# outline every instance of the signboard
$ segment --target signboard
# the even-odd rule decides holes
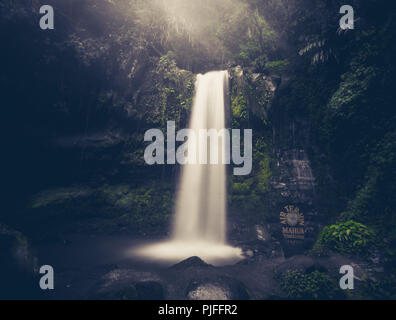
[[[300,213],[299,208],[288,204],[280,214],[280,221],[282,225],[282,233],[285,239],[294,240],[304,240],[305,231],[304,228],[304,214]]]

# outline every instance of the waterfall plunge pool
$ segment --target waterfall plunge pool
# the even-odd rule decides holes
[[[193,256],[197,256],[207,263],[216,266],[232,265],[243,259],[242,249],[224,244],[205,241],[190,241],[170,240],[168,241],[153,243],[133,248],[129,251],[134,257],[138,256],[148,261],[169,264],[174,264],[184,260]]]

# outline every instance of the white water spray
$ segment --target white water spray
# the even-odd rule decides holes
[[[177,198],[174,236],[175,240],[192,242],[203,241],[218,243],[225,243],[226,205],[226,167],[220,160],[217,164],[188,164],[183,167],[179,193]],[[225,108],[224,93],[228,83],[228,75],[227,71],[209,72],[204,75],[198,75],[196,85],[196,92],[191,116],[190,129],[197,133],[203,129],[214,129],[218,131],[225,128]],[[217,147],[211,143],[208,154],[217,153],[221,160],[225,144],[218,141]],[[193,148],[189,143],[189,151]],[[196,142],[191,140],[191,144]]]
[[[226,245],[226,167],[221,160],[215,164],[187,164],[183,166],[177,199],[173,235],[170,241],[142,247],[134,251],[139,255],[150,259],[176,262],[192,256],[198,256],[207,262],[216,265],[227,264],[241,259],[241,250]],[[228,71],[217,71],[197,76],[196,89],[190,122],[190,129],[197,133],[202,129],[214,129],[218,131],[225,128],[225,90],[228,90]],[[209,143],[207,151],[209,155],[216,152],[220,160],[226,150],[226,143],[220,141],[216,144]],[[187,144],[189,152],[194,148],[195,141],[189,140]]]

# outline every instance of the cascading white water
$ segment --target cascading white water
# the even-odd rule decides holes
[[[182,168],[181,178],[177,197],[175,219],[172,239],[168,241],[144,246],[134,250],[134,254],[153,260],[159,260],[171,262],[176,262],[192,256],[198,256],[207,262],[216,265],[223,265],[237,261],[242,258],[241,249],[226,245],[226,167],[222,160],[223,154],[226,150],[226,144],[219,140],[217,145],[210,143],[206,144],[206,150],[207,164],[185,164]],[[204,129],[208,130],[212,129],[219,130],[225,129],[225,90],[228,90],[228,71],[214,71],[197,77],[194,100],[190,122],[190,128],[198,138],[200,130]],[[196,159],[200,159],[198,148],[194,145],[197,141],[189,138],[187,143],[188,149],[187,153],[192,151],[197,152]],[[211,164],[209,158],[215,152],[219,160],[217,164]]]
[[[207,153],[207,158],[216,151],[219,160],[219,164],[186,164],[182,169],[180,188],[177,199],[176,210],[174,236],[175,240],[192,242],[199,241],[206,241],[218,243],[225,243],[226,207],[226,169],[221,160],[223,152],[223,143],[219,140],[217,146],[211,145]],[[199,130],[212,129],[219,131],[225,128],[225,107],[224,94],[228,84],[228,71],[217,71],[197,76],[196,91],[190,122],[190,129],[194,131],[197,138]],[[196,141],[190,139],[187,150],[192,150]],[[197,157],[201,156],[198,151]]]

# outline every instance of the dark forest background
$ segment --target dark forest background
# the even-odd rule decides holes
[[[169,229],[179,168],[172,166],[150,167],[144,163],[144,131],[150,128],[166,128],[166,121],[175,120],[179,129],[187,126],[194,90],[195,74],[228,69],[232,78],[230,127],[254,129],[254,166],[252,176],[229,179],[229,209],[231,216],[251,224],[279,219],[279,213],[273,213],[274,203],[278,201],[271,182],[276,176],[277,153],[290,147],[289,128],[279,119],[294,119],[301,147],[307,150],[316,181],[314,201],[320,216],[319,226],[310,248],[319,255],[331,250],[364,258],[374,253],[379,256],[386,275],[370,291],[371,296],[392,297],[391,283],[396,264],[396,146],[395,79],[396,35],[395,14],[392,1],[381,0],[349,1],[355,10],[355,30],[339,29],[339,9],[346,1],[296,0],[163,1],[157,0],[82,0],[44,1],[55,9],[55,30],[42,31],[39,26],[41,0],[5,0],[0,3],[1,70],[0,76],[3,140],[2,206],[0,220],[3,253],[12,243],[29,244],[60,240],[62,233],[72,232],[109,234],[123,232],[137,236],[165,235]]]

